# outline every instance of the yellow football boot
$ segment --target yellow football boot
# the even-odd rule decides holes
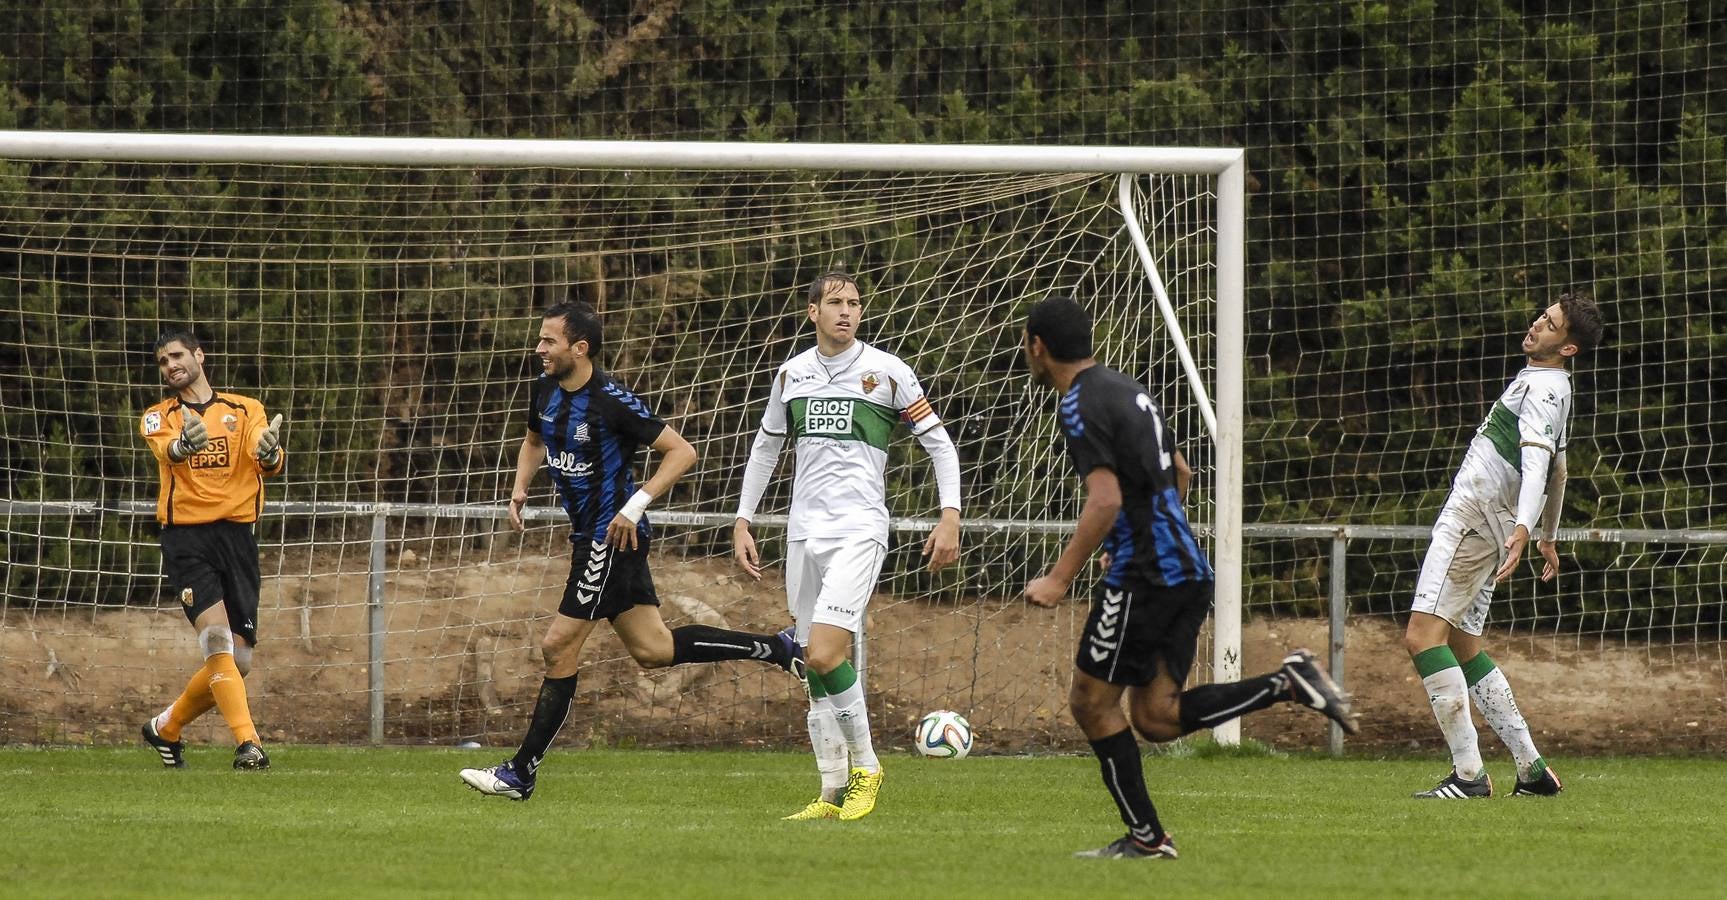
[[[788,816],[782,817],[782,820],[793,821],[799,821],[841,818],[842,808],[822,798],[818,797],[802,809]]]
[[[863,768],[854,768],[850,770],[843,806],[838,817],[843,821],[854,821],[868,815],[874,810],[883,778],[883,772],[879,770],[873,773]]]

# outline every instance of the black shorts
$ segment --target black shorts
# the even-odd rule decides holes
[[[200,614],[219,603],[225,607],[231,631],[253,646],[257,643],[256,626],[261,581],[257,542],[250,524],[224,520],[205,524],[163,526],[161,531],[162,567],[171,596],[179,601],[188,620],[195,623]]]
[[[1129,582],[1117,590],[1100,584],[1094,593],[1092,608],[1083,627],[1075,662],[1078,669],[1108,683],[1122,685],[1147,685],[1158,675],[1160,659],[1179,686],[1184,684],[1193,664],[1198,636],[1213,602],[1213,582],[1203,581],[1173,586],[1156,586]]]
[[[647,542],[641,540],[635,550],[620,551],[600,541],[583,541],[574,545],[570,572],[558,613],[568,617],[587,620],[612,619],[638,605],[660,606],[647,563]]]

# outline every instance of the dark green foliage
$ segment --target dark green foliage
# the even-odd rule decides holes
[[[211,4],[137,0],[88,6],[11,3],[0,47],[0,127],[563,138],[1244,145],[1249,156],[1247,521],[1425,523],[1434,513],[1470,432],[1517,363],[1516,335],[1559,290],[1579,285],[1603,300],[1608,342],[1580,365],[1567,523],[1605,527],[1727,528],[1727,416],[1720,412],[1727,316],[1710,295],[1727,243],[1727,122],[1719,113],[1727,93],[1727,9],[1669,0],[1584,10],[1528,2],[1250,3],[1231,0],[1073,5],[1027,0],[748,4],[719,0],[380,3],[296,0]],[[506,270],[395,266],[387,283],[360,261],[413,257],[461,229],[476,205],[522,204],[511,229],[526,236],[562,215],[468,173],[436,170],[369,184],[367,173],[330,174],[329,203],[357,196],[375,212],[400,209],[401,231],[301,234],[295,248],[276,245],[277,198],[242,175],[67,163],[0,166],[6,197],[51,191],[109,198],[129,184],[133,206],[58,210],[9,202],[0,268],[19,290],[0,349],[5,496],[22,499],[107,497],[152,478],[133,457],[90,453],[53,437],[102,431],[102,446],[126,446],[128,418],[154,397],[107,395],[163,321],[207,321],[224,353],[220,383],[249,387],[296,418],[356,422],[355,428],[290,438],[312,469],[295,469],[312,500],[330,483],[366,484],[381,498],[494,498],[500,486],[448,475],[479,461],[444,452],[390,456],[417,433],[394,413],[404,392],[496,379],[496,347],[519,344],[549,284],[665,275],[665,291],[697,298],[731,293],[683,272],[726,272],[765,244],[595,261],[565,246],[525,244]],[[12,252],[21,233],[50,242],[79,217],[130,226],[160,247],[199,247],[201,221],[220,216],[251,244],[186,267],[129,255],[122,244],[91,245],[74,270],[41,271],[51,258]],[[764,303],[778,303],[830,255],[816,237],[775,261]],[[1586,572],[1561,614],[1634,587],[1612,558],[1578,560]],[[689,381],[693,344],[656,342],[647,368],[650,391]],[[880,233],[865,242],[881,280],[916,277],[916,257]],[[484,300],[522,317],[471,328],[451,304]],[[1695,597],[1673,570],[1653,567],[1639,590]],[[624,333],[668,336],[692,326],[641,314]],[[789,334],[757,318],[763,360],[784,352]],[[293,323],[290,354],[259,357],[265,334]],[[320,275],[267,261],[322,253],[331,263]],[[748,303],[700,313],[734,323],[763,311]],[[1285,581],[1293,563],[1249,560]],[[383,356],[419,364],[380,372]],[[1352,577],[1352,594],[1386,589]],[[514,396],[463,398],[507,406]],[[429,483],[406,470],[446,472]]]

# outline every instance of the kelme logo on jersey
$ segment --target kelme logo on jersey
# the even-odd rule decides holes
[[[811,399],[808,403],[805,419],[805,432],[809,434],[823,434],[850,435],[853,428],[853,401],[846,399]]]

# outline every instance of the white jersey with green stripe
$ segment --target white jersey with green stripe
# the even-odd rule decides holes
[[[915,375],[900,358],[856,340],[853,346],[835,357],[825,357],[814,347],[790,359],[778,370],[760,428],[768,435],[792,437],[795,447],[795,471],[787,537],[788,541],[856,537],[887,545],[889,516],[885,500],[885,477],[889,441],[898,422],[905,422],[914,436],[940,425]]]
[[[1463,493],[1473,499],[1493,502],[1516,512],[1522,480],[1521,455],[1524,446],[1542,447],[1555,455],[1566,448],[1568,441],[1568,420],[1573,399],[1569,374],[1564,368],[1526,366],[1510,383],[1477,430],[1453,484],[1453,495]]]

